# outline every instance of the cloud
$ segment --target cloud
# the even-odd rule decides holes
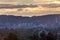
[[[43,4],[40,6],[44,7],[51,8],[56,8],[60,7],[60,4],[56,4],[52,3],[53,4]]]
[[[60,0],[56,0],[59,1],[60,1]]]
[[[15,2],[18,4],[30,4],[35,2],[32,0],[0,0],[0,2],[4,3]]]
[[[0,0],[0,3],[8,4],[12,3],[10,4],[15,4],[13,3],[18,4],[34,4],[41,3],[39,4],[43,3],[45,4],[46,3],[51,3],[55,1],[60,1],[60,0],[37,0],[39,1],[35,0]]]
[[[0,8],[28,8],[26,7],[30,8],[34,8],[39,6],[37,5],[18,5],[6,4],[0,4]]]

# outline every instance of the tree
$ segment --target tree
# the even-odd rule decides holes
[[[5,36],[2,40],[8,40]]]
[[[10,32],[6,38],[3,39],[6,40],[18,40],[18,39],[17,35],[12,32]]]
[[[29,39],[32,40],[38,40],[39,38],[39,36],[35,34],[32,35],[34,36],[30,36]]]
[[[54,36],[54,40],[57,40],[57,32]]]
[[[43,30],[40,34],[41,40],[46,40],[46,34]]]
[[[47,40],[57,40],[57,38],[55,37],[58,37],[51,32],[49,32],[47,36]]]

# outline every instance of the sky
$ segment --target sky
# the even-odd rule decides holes
[[[0,15],[9,15],[22,16],[39,16],[52,14],[60,14],[60,0],[0,0],[0,4],[1,4],[3,4],[5,4],[1,6],[1,5],[0,6],[1,7],[7,7],[6,4],[12,4],[10,6],[13,7],[14,6],[18,6],[19,5],[23,7],[18,8],[16,8],[10,9],[12,8],[6,9],[8,8],[2,9],[4,8],[0,9]],[[37,5],[36,7],[32,7],[36,5]],[[25,5],[27,7],[25,8],[24,8]],[[7,6],[9,7],[9,5]],[[22,6],[23,4],[24,6]]]
[[[42,4],[47,3],[56,3],[60,4],[60,0],[0,0],[0,3],[4,3],[9,4],[7,3],[18,4],[34,4],[41,3],[39,4],[44,3]]]

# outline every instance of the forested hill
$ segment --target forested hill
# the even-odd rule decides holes
[[[39,16],[27,17],[17,16],[7,15],[9,16],[5,15],[1,15],[0,18],[0,28],[7,28],[5,27],[10,28],[27,28],[40,27],[48,28],[52,27],[50,28],[60,27],[60,14],[55,14],[57,15],[51,15]]]

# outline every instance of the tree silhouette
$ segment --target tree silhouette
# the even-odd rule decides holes
[[[6,40],[18,40],[18,39],[17,35],[12,32],[10,32],[6,38],[3,39]]]
[[[30,36],[29,39],[32,40],[39,40],[39,36],[35,34],[32,35],[34,36]]]
[[[57,38],[55,37],[58,37],[51,32],[49,32],[47,36],[47,40],[57,40]]]
[[[55,40],[57,40],[57,34],[55,34],[54,39]]]
[[[41,40],[46,40],[46,34],[43,30],[40,34]]]
[[[5,36],[3,39],[4,40],[8,40]]]

